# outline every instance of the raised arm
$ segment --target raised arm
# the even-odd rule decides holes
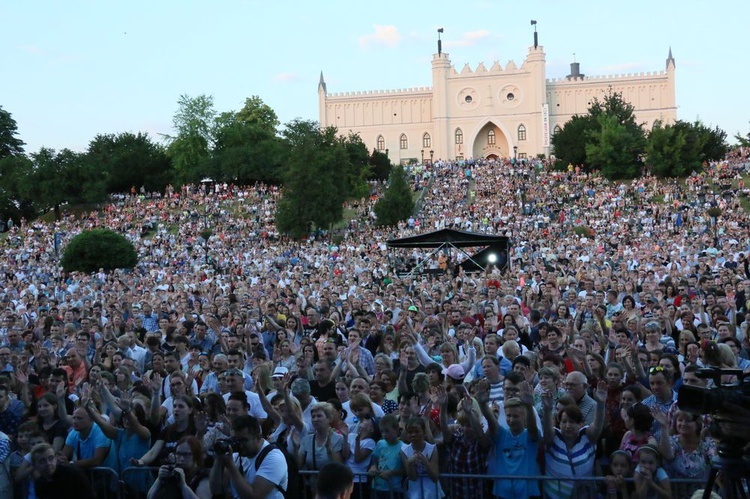
[[[594,393],[594,398],[597,402],[594,422],[587,427],[586,434],[591,442],[597,442],[602,431],[604,424],[605,414],[606,410],[605,405],[607,398],[607,389],[605,380],[600,380]]]
[[[555,432],[552,420],[553,402],[551,393],[543,392],[541,397],[542,399],[544,413],[543,414],[543,441],[547,446],[551,445],[554,439]]]
[[[669,429],[668,416],[666,413],[662,413],[657,407],[651,407],[651,413],[655,421],[656,421],[660,424],[662,429],[659,442],[659,451],[663,459],[670,462],[674,460],[674,453],[670,444],[670,437],[668,429]]]
[[[528,382],[523,382],[521,385],[521,390],[520,399],[526,410],[526,427],[531,441],[536,442],[539,438],[539,433],[534,410],[534,401],[533,392],[531,386]]]

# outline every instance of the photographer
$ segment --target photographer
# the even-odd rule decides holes
[[[209,483],[208,473],[203,468],[203,449],[200,441],[195,436],[184,437],[179,441],[175,450],[175,466],[167,465],[159,467],[158,477],[148,493],[147,499],[154,499],[158,497],[162,497],[166,494],[170,497],[181,497],[185,499],[210,499],[212,496]]]
[[[230,491],[233,498],[274,499],[281,499],[288,486],[288,473],[286,460],[281,450],[275,447],[267,450],[270,444],[262,438],[260,422],[255,417],[243,415],[236,418],[232,423],[232,437],[229,442],[220,441],[214,446],[215,459],[210,475],[210,488],[214,497]],[[222,445],[229,443],[231,447]]]

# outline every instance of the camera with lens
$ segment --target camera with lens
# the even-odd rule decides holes
[[[722,411],[732,411],[731,406],[738,406],[750,410],[750,381],[745,380],[748,376],[741,370],[735,369],[705,368],[696,371],[696,377],[713,380],[714,387],[701,387],[684,385],[680,387],[678,394],[678,405],[681,409],[691,412],[703,414],[710,414]],[[727,376],[737,377],[738,382],[726,384],[721,379]]]
[[[175,480],[180,477],[179,476],[177,472],[174,465],[169,465],[168,468],[168,473],[165,478],[165,479],[170,480]]]
[[[750,440],[750,428],[744,428],[743,423],[750,415],[750,374],[738,369],[724,369],[711,367],[696,371],[696,377],[713,380],[713,387],[701,387],[684,385],[679,389],[677,404],[681,410],[701,414],[708,414],[712,416],[711,432],[712,436],[720,441],[717,450],[718,457],[740,459],[743,455],[743,449]],[[736,382],[726,383],[722,382],[725,377],[731,377],[736,378]],[[738,432],[736,427],[742,427],[742,431]],[[728,433],[727,428],[735,428]]]
[[[212,448],[213,452],[218,455],[222,455],[227,454],[232,452],[233,444],[236,448],[236,440],[233,438],[217,439]]]

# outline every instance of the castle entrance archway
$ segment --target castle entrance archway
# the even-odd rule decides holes
[[[477,158],[494,159],[511,157],[509,141],[502,129],[493,122],[489,121],[480,129],[475,137],[472,148],[473,156]]]

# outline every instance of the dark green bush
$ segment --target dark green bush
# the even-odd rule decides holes
[[[106,229],[95,229],[81,233],[72,239],[64,251],[61,263],[65,271],[80,271],[88,273],[98,271],[101,267],[106,271],[117,269],[132,269],[137,264],[138,258],[134,246],[123,236],[113,231]]]

